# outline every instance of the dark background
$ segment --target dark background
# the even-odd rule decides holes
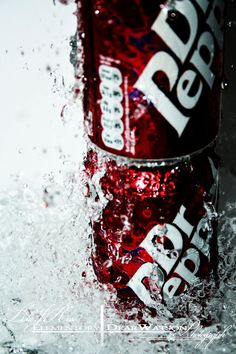
[[[223,81],[222,85],[224,86],[223,93],[223,111],[218,146],[217,150],[222,162],[222,166],[220,176],[221,176],[220,201],[220,207],[222,210],[227,202],[236,202],[236,1],[232,0],[227,0],[226,17],[225,46],[224,68]]]

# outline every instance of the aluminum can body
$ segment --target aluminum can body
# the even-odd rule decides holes
[[[87,0],[78,2],[79,31],[84,45],[84,108],[87,133],[92,142],[101,149],[116,155],[140,159],[165,159],[188,155],[203,149],[215,140],[218,132],[220,111],[220,89],[222,66],[223,24],[224,0],[194,0],[155,1],[133,0]]]

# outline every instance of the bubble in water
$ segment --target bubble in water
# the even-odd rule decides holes
[[[179,252],[176,250],[169,250],[171,251],[167,251],[167,256],[172,259],[178,259],[179,255]]]

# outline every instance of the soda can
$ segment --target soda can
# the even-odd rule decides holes
[[[201,151],[215,141],[218,132],[220,116],[223,34],[224,0],[171,0],[167,1],[155,0],[146,1],[142,0],[79,0],[78,4],[79,34],[83,42],[84,54],[84,106],[86,130],[91,142],[103,151],[116,155],[138,159],[165,160],[188,155]]]
[[[216,227],[217,223],[218,177],[218,159],[210,148],[203,153],[187,160],[178,161],[170,165],[138,164],[131,161],[128,165],[118,164],[116,160],[110,159],[93,151],[89,153],[85,162],[85,169],[88,176],[89,186],[89,197],[93,196],[94,205],[98,204],[100,208],[98,217],[91,220],[93,235],[92,257],[94,269],[98,279],[101,283],[113,285],[119,299],[128,305],[140,303],[151,307],[183,293],[190,286],[208,277],[210,273],[216,269],[217,253]]]

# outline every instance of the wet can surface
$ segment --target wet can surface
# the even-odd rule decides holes
[[[200,0],[151,1],[135,0],[126,1],[120,0],[87,0],[78,2],[79,31],[84,45],[84,70],[85,78],[84,101],[85,123],[88,135],[93,143],[103,150],[121,156],[144,159],[166,159],[191,154],[208,146],[216,137],[219,125],[220,103],[220,88],[222,61],[222,40],[224,0]]]
[[[213,151],[208,151],[189,160],[183,161],[171,165],[155,166],[150,164],[134,165],[119,165],[116,161],[100,155],[93,151],[86,157],[85,166],[89,184],[89,198],[93,194],[94,202],[100,205],[99,217],[92,220],[93,240],[92,257],[94,269],[99,281],[111,285],[116,289],[118,298],[127,304],[140,303],[151,307],[158,303],[181,294],[190,286],[207,278],[216,265],[217,255],[216,222],[218,161]]]

